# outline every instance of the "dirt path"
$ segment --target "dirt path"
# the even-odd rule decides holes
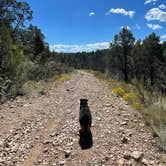
[[[144,124],[141,116],[124,101],[122,99],[118,98],[110,91],[105,83],[99,80],[92,75],[79,70],[79,72],[73,76],[71,80],[67,81],[56,89],[50,90],[46,95],[38,97],[32,97],[29,99],[18,99],[12,102],[6,103],[0,110],[0,165],[5,166],[15,165],[24,166],[31,166],[35,165],[52,166],[60,165],[85,166],[91,165],[102,166],[109,165],[107,166],[138,165],[145,165],[162,166],[166,165],[164,162],[165,154],[162,154],[157,147],[157,142],[152,136],[149,129]],[[79,107],[79,99],[85,97],[89,100],[89,105],[92,113],[93,121],[91,132],[85,137],[79,137],[79,125],[78,121]],[[80,140],[82,147],[85,139],[92,147],[83,151],[81,148],[79,142]]]

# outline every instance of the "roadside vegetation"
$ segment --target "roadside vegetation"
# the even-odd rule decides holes
[[[27,97],[31,96],[33,94],[44,95],[50,90],[55,88],[60,84],[66,81],[70,80],[71,77],[74,72],[69,72],[71,73],[61,74],[55,75],[50,78],[46,80],[30,80],[25,82],[22,86],[21,90],[24,96],[25,95]]]
[[[130,83],[126,83],[122,81],[118,81],[114,78],[110,76],[110,75],[95,71],[89,71],[93,74],[98,78],[106,81],[110,88],[117,96],[122,98],[126,101],[138,111],[142,114],[146,124],[147,125],[151,127],[154,137],[159,137],[161,150],[166,151],[166,97],[160,95],[156,92],[152,93],[146,90],[138,81],[134,80]]]
[[[64,73],[70,73],[73,69],[68,67],[64,64],[55,61],[49,48],[49,44],[45,42],[45,39],[44,35],[38,27],[27,23],[32,20],[32,12],[28,3],[15,0],[2,0],[0,3],[0,65],[0,103],[4,102],[10,98],[14,98],[18,95],[24,95],[28,90],[24,91],[25,87],[29,85],[33,87],[41,86],[41,82],[47,82],[51,78],[58,77]]]

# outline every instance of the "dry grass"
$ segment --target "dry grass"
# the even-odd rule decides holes
[[[72,73],[68,74],[64,74],[57,76],[55,76],[46,81],[28,81],[23,85],[22,89],[23,93],[25,96],[29,96],[33,93],[37,93],[41,95],[46,93],[48,90],[56,88],[58,85],[68,80],[70,80],[70,79],[72,75]]]
[[[154,136],[158,136],[160,141],[160,148],[165,151],[166,151],[166,98],[156,93],[151,93],[145,90],[141,84],[137,81],[134,80],[132,84],[127,84],[123,82],[119,82],[113,79],[112,79],[107,75],[103,74],[99,72],[91,71],[97,78],[101,79],[106,81],[111,89],[117,96],[121,97],[125,100],[137,110],[142,114],[145,120],[146,124],[152,128],[152,132]]]

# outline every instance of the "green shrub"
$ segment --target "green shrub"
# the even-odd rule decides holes
[[[114,87],[113,92],[117,94],[117,96],[119,96],[123,97],[124,93],[125,95],[125,90],[119,87],[116,88],[115,89]]]
[[[134,94],[132,93],[126,93],[123,95],[123,99],[127,101],[129,104],[133,104],[136,98]]]
[[[134,104],[133,104],[136,109],[138,110],[142,110],[143,107],[141,103],[139,102],[134,102]]]
[[[106,81],[113,92],[120,96],[135,108],[141,112],[145,120],[145,123],[151,127],[153,134],[158,136],[160,141],[160,146],[162,150],[166,151],[166,99],[163,95],[162,97],[159,92],[155,91],[149,91],[145,90],[142,84],[137,80],[136,79],[132,81],[132,84],[127,84],[123,82],[119,82],[114,79],[109,79],[106,80]],[[106,79],[105,75],[103,77],[101,73],[96,75],[101,79]]]
[[[165,151],[166,153],[166,126],[162,125],[160,125],[160,126],[157,133],[158,133],[158,135],[160,139],[160,146],[161,150]]]
[[[49,61],[43,65],[38,65],[38,64],[31,66],[33,67],[29,70],[28,75],[28,80],[38,80],[36,81],[42,80],[46,80],[56,75],[59,76],[59,75],[64,73],[68,73],[72,71],[72,68],[70,68],[65,65],[57,63],[54,61]]]

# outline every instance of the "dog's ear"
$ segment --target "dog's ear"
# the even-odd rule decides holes
[[[80,101],[88,101],[88,99],[87,99],[83,98],[85,99],[80,99]]]
[[[80,99],[81,102],[83,99]]]
[[[88,100],[88,99],[84,99],[84,100],[87,104]]]
[[[89,101],[86,99],[80,99],[80,103],[87,103]]]

